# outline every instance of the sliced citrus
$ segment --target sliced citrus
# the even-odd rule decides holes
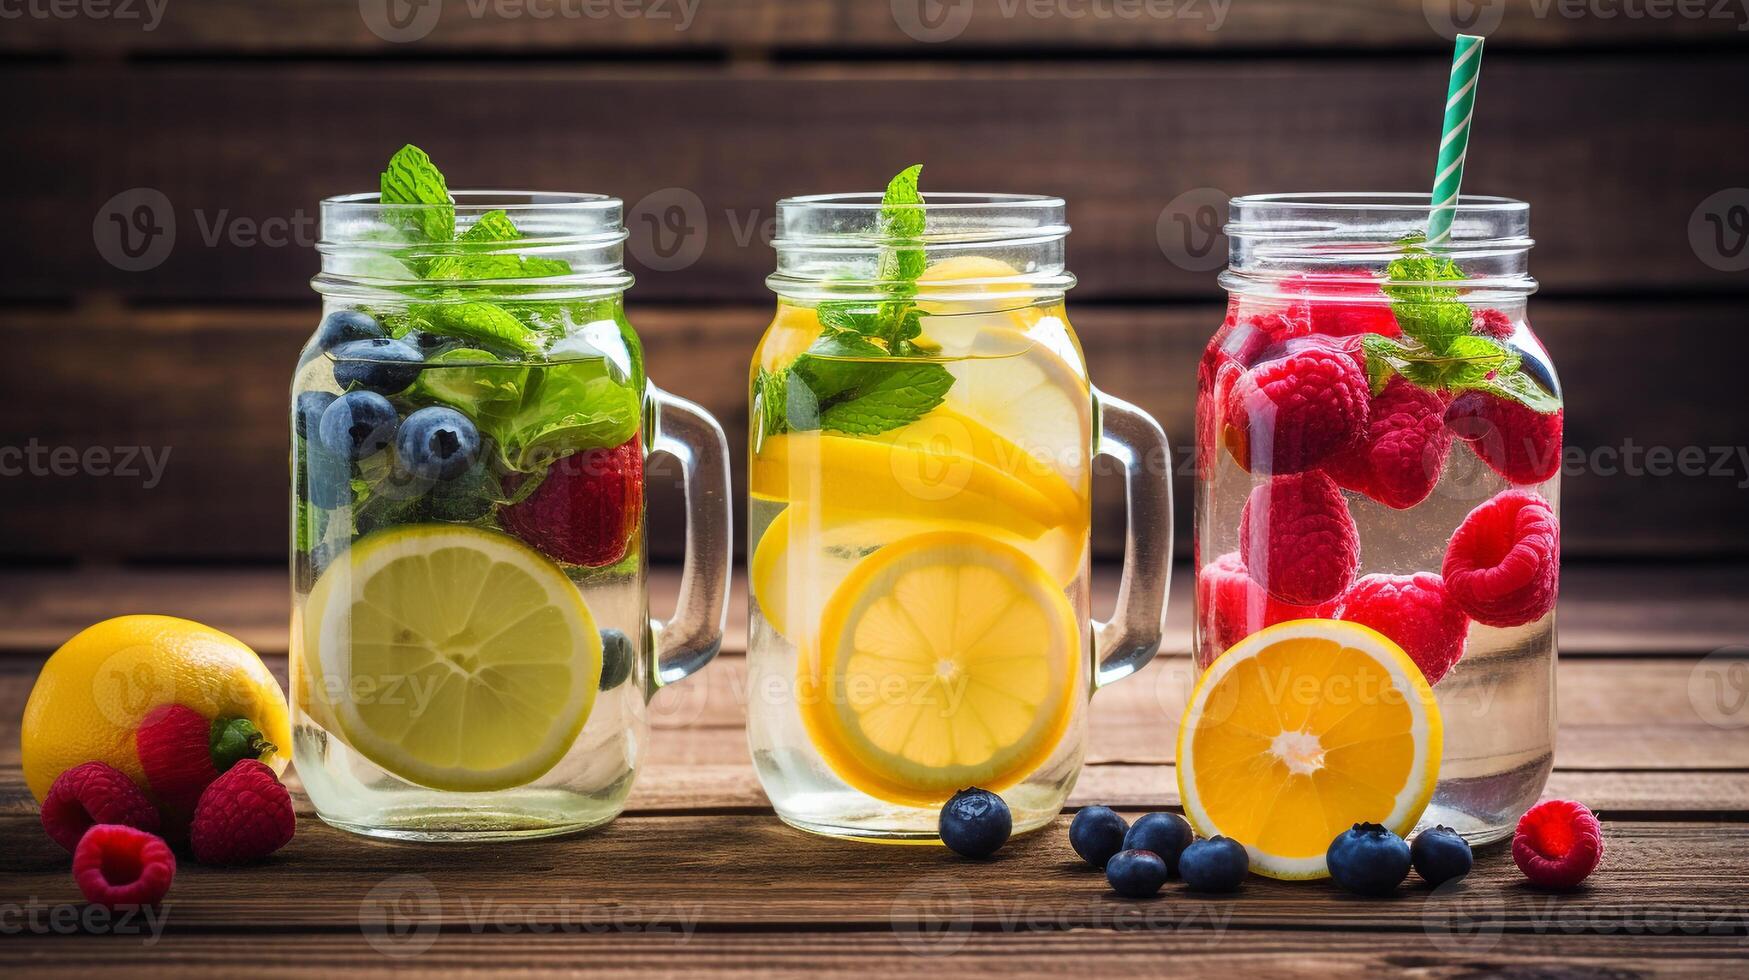
[[[410,782],[445,790],[480,791],[523,785],[548,772],[570,749],[591,712],[602,666],[602,645],[593,619],[576,588],[561,569],[519,541],[496,532],[451,525],[413,525],[380,532],[359,541],[315,583],[304,615],[306,654],[322,675],[312,681],[339,693],[331,707],[347,743],[372,761]]]
[[[1413,661],[1391,640],[1362,625],[1325,619],[1301,619],[1254,632],[1213,662],[1199,680],[1180,726],[1177,750],[1179,787],[1186,814],[1200,835],[1226,835],[1248,848],[1252,870],[1275,879],[1326,877],[1325,853],[1333,838],[1359,821],[1377,822],[1405,836],[1418,820],[1435,790],[1442,747],[1442,721],[1433,693]]]
[[[842,780],[870,796],[902,805],[932,805],[971,785],[998,791],[1019,781],[1050,759],[1075,716],[1080,645],[1075,615],[1057,583],[1027,554],[990,537],[961,531],[939,531],[913,536],[884,547],[859,563],[832,594],[822,615],[819,652],[800,657],[799,700],[803,722],[816,749]]]
[[[969,456],[1027,484],[1046,496],[1063,515],[1076,514],[1087,510],[1085,480],[1079,493],[1054,465],[1035,456],[971,416],[944,403],[910,424],[868,437],[875,440],[918,450]]]
[[[1090,451],[1092,402],[1087,382],[1062,353],[1013,330],[987,330],[979,337],[971,356],[946,363],[955,380],[946,395],[943,407],[1004,436],[1025,450],[1031,469],[1055,472],[1075,486],[1085,488],[1087,479],[1086,459]],[[1024,353],[1010,353],[1020,344]]]
[[[818,339],[822,327],[815,310],[782,302],[778,307],[775,317],[762,338],[755,356],[755,361],[762,370],[777,371],[786,367]]]

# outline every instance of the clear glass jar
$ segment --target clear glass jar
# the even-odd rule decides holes
[[[1063,301],[1074,280],[1063,267],[1064,207],[1060,199],[1028,196],[926,194],[922,236],[903,245],[922,270],[914,283],[887,276],[900,245],[882,235],[880,194],[801,197],[778,203],[776,314],[754,355],[750,374],[749,627],[749,742],[761,783],[783,821],[815,833],[872,840],[935,841],[941,805],[957,790],[977,786],[1003,795],[1018,833],[1054,819],[1082,768],[1087,703],[1093,691],[1144,666],[1160,641],[1171,550],[1171,508],[1165,435],[1147,414],[1093,388]],[[1114,455],[1127,469],[1131,519],[1120,606],[1110,624],[1091,621],[1089,576],[1090,468],[1094,454]]]
[[[1220,280],[1231,296],[1226,317],[1205,351],[1198,380],[1196,536],[1198,613],[1193,647],[1199,668],[1259,628],[1298,618],[1336,618],[1367,624],[1402,646],[1433,686],[1445,728],[1439,781],[1421,824],[1446,824],[1478,843],[1503,838],[1537,798],[1551,769],[1555,730],[1554,672],[1562,413],[1555,369],[1528,322],[1528,206],[1505,198],[1465,197],[1457,210],[1451,241],[1430,250],[1414,238],[1428,220],[1424,195],[1326,194],[1240,197],[1230,204],[1230,264]]]
[[[702,667],[720,646],[731,550],[726,440],[708,413],[647,383],[639,341],[624,313],[621,201],[593,195],[456,192],[452,235],[447,209],[380,204],[372,193],[322,202],[322,270],[312,284],[324,299],[323,318],[300,359],[292,390],[293,617],[290,658],[295,762],[318,816],[345,829],[385,837],[474,840],[564,833],[603,823],[621,811],[647,743],[646,702],[655,690]],[[668,625],[650,621],[646,578],[644,464],[652,451],[675,455],[685,476],[688,550],[678,613]]]

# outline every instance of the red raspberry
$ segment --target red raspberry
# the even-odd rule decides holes
[[[1250,634],[1265,627],[1300,618],[1324,618],[1329,614],[1323,606],[1302,606],[1283,602],[1273,597],[1251,580],[1238,553],[1229,551],[1199,570],[1196,588],[1197,610],[1203,633],[1203,642],[1198,651],[1198,669],[1204,669],[1217,656]]]
[[[1253,488],[1242,512],[1239,530],[1241,558],[1251,579],[1277,599],[1296,605],[1317,605],[1336,598],[1352,583],[1359,561],[1359,537],[1343,494],[1332,480],[1320,471],[1276,477]]]
[[[1421,670],[1429,685],[1437,684],[1462,657],[1470,620],[1450,597],[1441,576],[1426,572],[1420,572],[1410,575],[1371,574],[1361,578],[1340,598],[1336,618],[1373,628],[1403,648]]]
[[[1283,293],[1305,297],[1290,309],[1290,313],[1308,322],[1312,332],[1329,337],[1345,337],[1371,333],[1391,337],[1401,336],[1401,329],[1378,280],[1364,269],[1344,269],[1289,277],[1281,283]]]
[[[171,824],[184,829],[203,790],[220,775],[211,758],[211,721],[192,709],[176,703],[153,708],[145,717],[135,735],[135,744],[148,787],[163,808]]]
[[[93,904],[112,909],[125,906],[145,906],[158,904],[168,891],[176,871],[176,860],[169,846],[159,837],[131,826],[103,823],[91,827],[80,839],[74,852],[72,866],[74,879],[84,897]]]
[[[1459,395],[1446,410],[1445,419],[1453,434],[1468,442],[1477,456],[1508,481],[1518,485],[1540,484],[1555,475],[1561,465],[1564,410],[1558,409],[1551,413],[1540,413],[1518,402],[1486,392],[1470,391]]]
[[[1241,468],[1275,474],[1304,472],[1358,441],[1366,426],[1369,394],[1368,383],[1352,351],[1319,337],[1295,342],[1280,357],[1260,363],[1238,377],[1223,406],[1222,440]]]
[[[96,824],[120,824],[146,831],[157,831],[160,825],[159,813],[126,774],[104,762],[90,761],[66,770],[57,777],[42,804],[40,817],[45,830],[52,839],[69,852],[75,851],[83,835]]]
[[[1470,512],[1449,541],[1441,570],[1448,593],[1471,618],[1486,625],[1505,628],[1533,622],[1552,610],[1558,590],[1559,560],[1559,524],[1550,503],[1534,491],[1515,489],[1499,493]]]
[[[1471,331],[1477,335],[1500,341],[1508,340],[1515,333],[1515,325],[1508,315],[1497,309],[1483,309],[1474,312]]]
[[[1323,468],[1344,489],[1360,492],[1394,509],[1408,509],[1429,497],[1443,472],[1453,438],[1444,421],[1445,399],[1438,393],[1424,389],[1396,375],[1370,400],[1367,427],[1360,442],[1330,459]]]
[[[636,436],[615,448],[580,451],[553,462],[539,487],[525,500],[503,508],[499,514],[503,525],[536,549],[559,561],[591,567],[610,565],[622,559],[640,519],[643,496],[642,448]],[[506,480],[507,489],[514,491],[521,479]]]
[[[1582,803],[1565,800],[1548,800],[1535,805],[1519,820],[1512,844],[1512,855],[1517,866],[1533,885],[1551,889],[1573,888],[1591,874],[1599,865],[1604,849],[1600,822],[1594,813]]]
[[[268,766],[256,760],[246,759],[237,763],[208,787],[197,802],[190,830],[190,842],[195,858],[203,864],[223,865],[244,863],[266,857],[291,840],[295,826],[295,816],[289,794]]]

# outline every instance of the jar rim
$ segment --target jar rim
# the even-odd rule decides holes
[[[616,197],[594,193],[485,189],[449,190],[457,213],[472,214],[492,211],[573,210],[610,211],[623,207],[623,201]],[[433,205],[402,203],[382,203],[380,192],[358,192],[327,197],[320,202],[323,207],[357,207],[389,211],[425,208]]]

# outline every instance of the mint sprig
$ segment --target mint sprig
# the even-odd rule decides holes
[[[408,143],[392,156],[380,179],[380,203],[387,205],[423,205],[414,211],[407,227],[429,241],[444,242],[454,239],[455,221],[454,201],[449,194],[445,178],[422,149]]]
[[[915,305],[916,282],[927,264],[923,244],[926,216],[918,186],[921,164],[901,170],[887,185],[877,223],[881,246],[876,275],[889,298],[874,302],[840,301],[820,303],[816,311],[822,330],[819,338],[788,367],[774,372],[761,371],[754,382],[765,434],[819,429],[859,435],[874,435],[911,423],[940,404],[955,379],[942,364],[918,360],[925,353],[913,343],[921,333],[922,311]]]

